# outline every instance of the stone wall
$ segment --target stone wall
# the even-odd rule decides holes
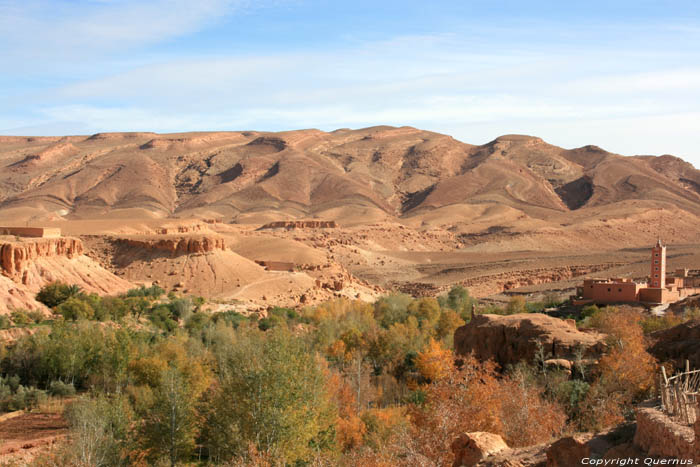
[[[677,423],[657,408],[647,407],[637,408],[636,415],[637,426],[633,443],[652,456],[671,457],[681,459],[700,459],[700,446],[695,446],[695,433],[693,428]],[[700,428],[700,425],[696,424],[696,429]]]
[[[267,261],[257,260],[256,263],[264,267],[270,271],[280,271],[293,272],[295,269],[295,263],[291,262]]]
[[[338,227],[335,221],[301,220],[299,221],[280,221],[272,222],[264,225],[259,229],[275,229],[279,228],[290,229],[297,229],[332,228]]]

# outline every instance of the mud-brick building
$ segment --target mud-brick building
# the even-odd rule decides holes
[[[631,302],[658,304],[674,302],[695,294],[700,293],[700,270],[677,269],[669,275],[666,270],[666,246],[659,240],[651,249],[650,274],[646,282],[622,278],[596,279],[585,279],[582,285],[577,288],[576,296],[572,297],[574,304],[587,304],[592,303],[601,304]]]
[[[9,235],[21,237],[44,238],[56,238],[61,237],[61,228],[32,227],[4,227],[0,226],[0,235]]]

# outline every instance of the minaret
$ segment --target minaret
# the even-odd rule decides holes
[[[652,249],[651,272],[649,286],[651,288],[665,288],[666,261],[666,246],[662,245],[660,238]]]

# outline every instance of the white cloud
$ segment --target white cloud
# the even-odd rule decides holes
[[[94,2],[90,4],[43,0],[5,1],[0,2],[0,40],[7,45],[7,58],[13,58],[18,66],[31,66],[33,60],[54,58],[83,60],[94,57],[99,54],[162,41],[194,32],[248,5],[247,0],[153,0],[149,1],[135,0],[121,0]]]

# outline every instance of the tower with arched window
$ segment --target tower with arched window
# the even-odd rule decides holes
[[[651,270],[649,285],[652,288],[665,288],[666,263],[666,246],[662,245],[660,238],[652,249]]]

